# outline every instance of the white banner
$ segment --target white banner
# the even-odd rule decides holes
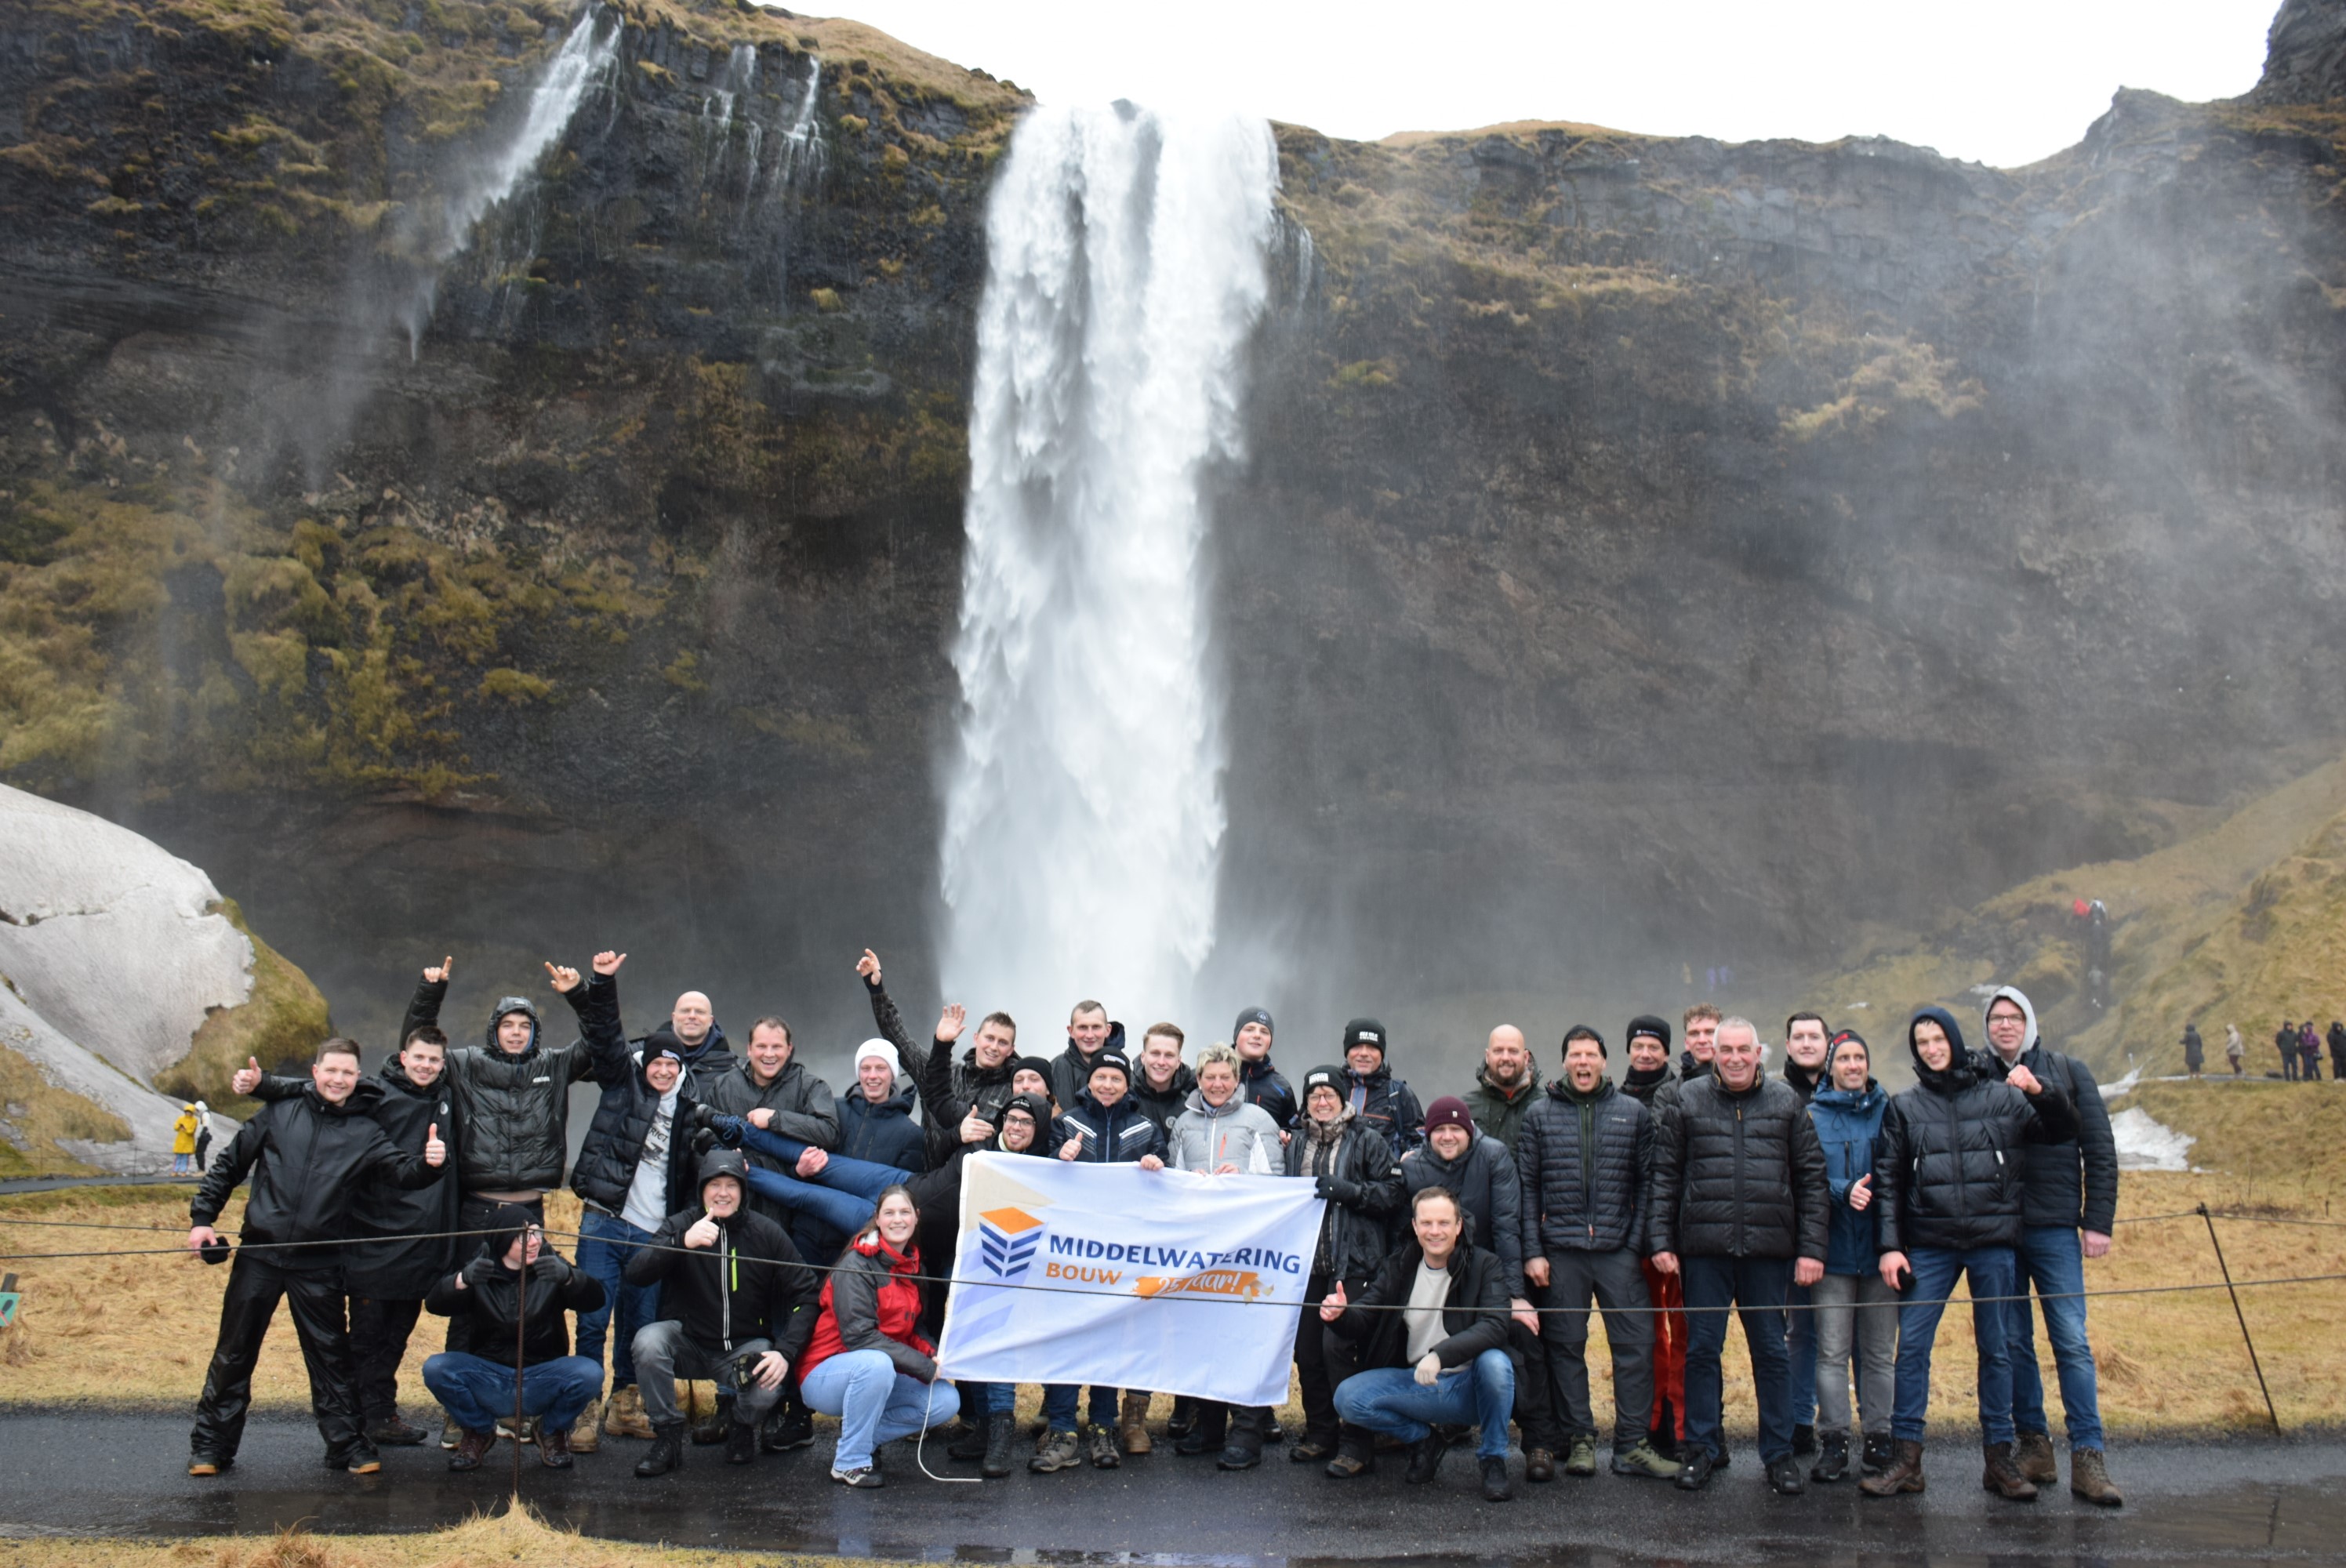
[[[945,1377],[989,1381],[1088,1384],[1180,1394],[1243,1405],[1277,1405],[1286,1401],[1292,1342],[1324,1208],[1310,1179],[1208,1175],[1003,1154],[977,1154],[964,1164],[958,1252],[938,1362]]]

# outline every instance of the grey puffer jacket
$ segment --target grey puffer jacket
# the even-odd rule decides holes
[[[1269,1114],[1236,1094],[1219,1108],[1207,1104],[1201,1091],[1194,1089],[1188,1094],[1187,1106],[1168,1128],[1166,1163],[1178,1169],[1210,1174],[1225,1165],[1234,1165],[1241,1175],[1283,1175],[1284,1158],[1277,1125]]]
[[[1515,1161],[1501,1140],[1479,1132],[1456,1161],[1443,1160],[1430,1141],[1402,1157],[1400,1163],[1405,1197],[1435,1185],[1450,1188],[1472,1220],[1471,1239],[1496,1254],[1511,1297],[1524,1297],[1521,1192]]]
[[[1526,1258],[1552,1252],[1604,1252],[1642,1248],[1646,1229],[1647,1188],[1653,1153],[1653,1125],[1643,1104],[1604,1079],[1585,1105],[1573,1097],[1565,1080],[1555,1080],[1525,1116],[1515,1147],[1515,1170],[1524,1196],[1520,1247]]]
[[[1676,1098],[1667,1103],[1658,1095],[1647,1246],[1648,1252],[1685,1256],[1826,1259],[1829,1250],[1829,1196],[1822,1149],[1806,1108],[1789,1084],[1762,1076],[1742,1092],[1730,1091],[1714,1074],[1680,1082]]]

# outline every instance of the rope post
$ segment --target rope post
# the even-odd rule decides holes
[[[515,1365],[515,1378],[512,1492],[508,1512],[517,1512],[521,1507],[520,1490],[524,1441],[524,1373],[527,1286],[531,1268],[527,1249],[528,1231],[525,1227],[521,1241],[523,1259],[516,1284],[516,1335]]]
[[[2203,1201],[2197,1207],[2197,1212],[2204,1221],[2224,1279],[2268,1411],[2273,1430],[2278,1435],[2281,1428],[2245,1318],[2238,1294],[2222,1251],[2211,1214]]]

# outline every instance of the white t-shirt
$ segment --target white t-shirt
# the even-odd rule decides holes
[[[642,1231],[658,1231],[668,1211],[668,1170],[673,1119],[681,1084],[664,1095],[645,1137],[643,1148],[621,1215],[625,1222]]]
[[[1446,1267],[1431,1267],[1422,1264],[1412,1287],[1409,1301],[1403,1314],[1406,1329],[1407,1357],[1413,1366],[1449,1336],[1443,1319],[1443,1307],[1450,1290],[1450,1276]]]

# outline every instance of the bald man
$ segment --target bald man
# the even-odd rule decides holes
[[[1463,1096],[1478,1130],[1511,1150],[1525,1115],[1536,1100],[1541,1080],[1521,1028],[1504,1023],[1491,1030],[1474,1087]]]
[[[731,1073],[737,1062],[721,1025],[716,1021],[710,998],[699,991],[686,991],[676,999],[668,1023],[631,1044],[638,1061],[655,1059],[664,1053],[672,1053],[683,1065],[682,1093],[696,1101],[709,1086]]]

